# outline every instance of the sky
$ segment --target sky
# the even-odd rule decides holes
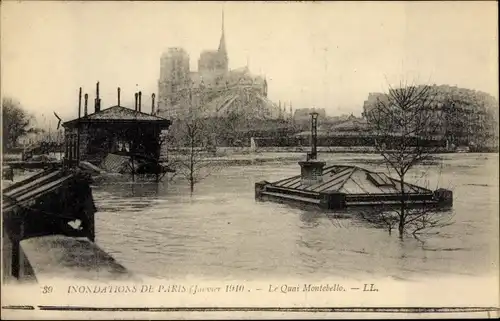
[[[388,84],[394,85],[401,82],[455,85],[487,92],[498,98],[498,14],[496,2],[290,2],[286,3],[242,2],[144,2],[125,1],[97,2],[3,1],[1,13],[1,95],[15,98],[35,116],[43,115],[55,123],[54,111],[66,120],[76,117],[78,110],[78,88],[89,94],[89,109],[93,109],[95,83],[99,81],[103,109],[116,104],[116,88],[121,87],[121,103],[133,106],[134,92],[143,91],[143,104],[150,106],[150,95],[157,90],[161,54],[170,47],[184,47],[190,55],[191,70],[196,71],[200,51],[217,49],[221,31],[221,13],[224,9],[226,42],[231,70],[248,65],[252,73],[266,75],[268,82],[268,96],[273,101],[292,102],[293,108],[325,108],[328,115],[361,114],[363,103],[369,92],[386,92]]]

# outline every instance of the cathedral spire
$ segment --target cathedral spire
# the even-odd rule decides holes
[[[224,54],[222,55],[227,56],[226,46],[225,41],[224,22],[224,10],[222,10],[222,21],[221,36],[219,45],[218,52]]]

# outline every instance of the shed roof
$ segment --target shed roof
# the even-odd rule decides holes
[[[80,122],[110,122],[114,121],[119,122],[135,122],[139,121],[140,122],[157,123],[162,125],[169,126],[171,122],[167,119],[153,115],[141,112],[128,108],[121,106],[116,105],[100,111],[80,118]],[[64,127],[72,127],[78,123],[78,119],[74,119],[63,124]]]
[[[299,190],[317,192],[339,192],[349,194],[390,194],[401,193],[400,181],[389,176],[384,173],[373,172],[356,166],[333,165],[323,169],[323,182],[311,185],[302,185],[300,175],[292,177],[272,183],[275,186]],[[418,194],[432,192],[428,189],[404,182],[405,193],[410,194]]]

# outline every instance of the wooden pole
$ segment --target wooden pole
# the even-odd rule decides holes
[[[155,109],[154,111],[155,105],[155,95],[156,94],[152,93],[152,98],[151,111],[151,115],[154,115],[155,113]]]
[[[80,156],[80,131],[81,107],[82,89],[80,86],[79,91],[79,95],[78,114],[77,133],[77,146],[76,157],[77,165],[79,164]]]
[[[100,110],[100,105],[99,88],[99,82],[97,82],[96,85],[96,90],[95,107],[95,113],[99,112]]]
[[[142,93],[143,92],[139,91],[138,98],[138,111],[141,112],[142,108],[141,103],[142,97]]]
[[[87,116],[88,112],[88,96],[87,92],[84,96],[84,116]]]

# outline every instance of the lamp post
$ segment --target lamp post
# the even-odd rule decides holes
[[[310,112],[311,118],[311,152],[308,156],[308,160],[316,160],[317,158],[317,119],[319,114],[316,112],[312,112],[311,114]]]
[[[326,163],[317,160],[317,119],[319,114],[315,112],[310,113],[311,117],[311,152],[307,154],[307,160],[299,162],[301,169],[301,184],[307,186],[317,184],[323,182],[323,168]]]

